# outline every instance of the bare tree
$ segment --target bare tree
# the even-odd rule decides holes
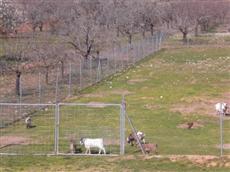
[[[6,0],[2,0],[2,2],[0,4],[0,34],[2,34],[6,35],[15,31],[16,26],[19,24],[19,20],[16,8]]]
[[[146,1],[144,4],[144,10],[143,8],[144,16],[143,14],[144,25],[147,29],[148,27],[150,31],[152,36],[153,36],[154,32],[154,28],[158,25],[161,25],[162,21],[161,11],[161,7],[158,3],[150,1]]]
[[[229,9],[229,2],[225,1],[221,1],[221,0],[217,2],[215,1],[205,1],[193,0],[193,1],[196,5],[194,8],[194,16],[196,21],[195,28],[195,36],[199,35],[198,34],[199,28],[200,26],[200,30],[208,32],[207,31],[211,28],[217,26],[220,24],[224,23],[224,21],[228,13]]]
[[[81,0],[80,0],[73,5],[72,5],[67,14],[66,13],[67,18],[64,20],[65,26],[64,28],[67,36],[67,40],[66,40],[75,50],[80,56],[86,58],[86,59],[96,53],[100,43],[100,41],[102,37],[105,32],[105,28],[102,28],[98,20],[101,15],[100,12],[101,5],[99,1]]]
[[[168,30],[172,28],[172,26],[174,18],[174,10],[172,4],[173,3],[167,2],[160,4],[160,6],[159,6],[161,19],[160,20],[165,24],[166,24]]]
[[[26,66],[29,59],[28,58],[26,54],[27,50],[28,51],[30,43],[28,42],[14,41],[13,45],[11,41],[6,41],[3,46],[4,51],[3,54],[0,59],[1,63],[1,65],[2,63],[4,68],[2,70],[6,73],[15,73],[16,79],[15,85],[16,95],[20,95],[20,80],[21,76],[24,71],[25,66]]]
[[[28,0],[19,0],[19,2],[23,7],[24,8],[23,10],[25,14],[27,19],[32,25],[33,31],[35,31],[38,27],[39,29],[39,31],[43,32],[44,26],[45,24],[49,24],[50,21],[54,22],[50,19],[55,16],[56,17],[57,7],[61,4],[59,0],[54,1],[46,0],[38,0],[34,1]]]
[[[53,45],[49,43],[51,42],[45,41],[41,42],[33,42],[33,45],[31,49],[30,56],[30,57],[35,64],[36,62],[36,67],[38,67],[44,69],[45,73],[45,80],[46,84],[49,84],[49,74],[52,68],[53,69],[57,65],[59,61],[58,62],[59,51],[56,51],[59,49]]]
[[[119,32],[128,37],[128,41],[130,45],[132,42],[133,35],[136,33],[138,33],[139,27],[140,26],[138,22],[139,22],[138,11],[137,5],[138,5],[137,1],[133,0],[134,1],[129,1],[127,0],[123,2],[123,6],[119,9],[119,12],[117,20],[117,26],[119,30]]]
[[[181,2],[176,2],[171,4],[172,6],[173,12],[172,10],[173,18],[173,26],[181,32],[183,36],[183,42],[187,42],[187,37],[188,33],[194,30],[195,22],[194,12],[194,8],[196,8],[196,4],[192,1],[179,1]]]

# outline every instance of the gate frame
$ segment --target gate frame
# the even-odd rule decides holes
[[[124,155],[125,153],[125,107],[123,103],[123,101],[121,104],[103,103],[64,103],[58,103],[56,107],[55,120],[55,155],[80,156],[118,156],[118,154],[102,154],[98,155],[94,154],[84,154],[82,153],[76,154],[60,153],[59,150],[59,136],[60,118],[60,106],[94,106],[94,105],[98,106],[102,105],[107,107],[110,106],[119,107],[120,109],[120,127],[119,125],[120,133],[120,155]]]

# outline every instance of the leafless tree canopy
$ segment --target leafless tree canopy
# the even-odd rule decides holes
[[[26,37],[22,43],[14,44],[13,45],[17,51],[10,50],[12,44],[5,44],[5,51],[1,52],[1,70],[6,71],[16,71],[17,77],[23,72],[23,65],[36,62],[38,65],[46,70],[47,83],[50,68],[57,65],[64,65],[69,60],[76,60],[73,58],[66,58],[69,50],[74,51],[74,58],[87,59],[90,57],[96,58],[99,53],[104,49],[109,48],[110,44],[126,38],[131,45],[135,35],[150,36],[156,31],[160,30],[180,32],[183,36],[183,41],[187,41],[187,36],[193,32],[197,35],[202,32],[206,32],[219,25],[228,22],[229,2],[224,0],[128,0],[35,0],[0,0],[0,36],[8,38],[13,35],[13,37],[21,36]],[[14,62],[10,63],[6,61],[9,59]],[[26,31],[29,27],[32,31]]]

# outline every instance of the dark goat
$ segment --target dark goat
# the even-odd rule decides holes
[[[135,142],[136,146],[138,144],[137,139],[136,137],[137,136],[141,144],[144,143],[145,143],[145,138],[144,140],[145,134],[143,132],[139,131],[138,131],[136,135],[135,137],[135,134],[133,133],[131,133],[127,138],[128,145],[129,143],[132,147],[133,146]]]

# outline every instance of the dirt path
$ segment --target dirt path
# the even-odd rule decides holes
[[[29,139],[24,137],[16,136],[4,136],[0,137],[0,149],[4,148],[11,145],[15,145],[22,144],[24,145],[29,143]]]
[[[153,159],[155,158],[160,159],[164,159],[164,158],[168,159],[173,162],[183,161],[187,161],[191,162],[191,163],[199,166],[214,167],[230,167],[230,155],[221,157],[217,156],[209,155],[155,155],[151,156],[147,156],[143,158],[146,159]]]

